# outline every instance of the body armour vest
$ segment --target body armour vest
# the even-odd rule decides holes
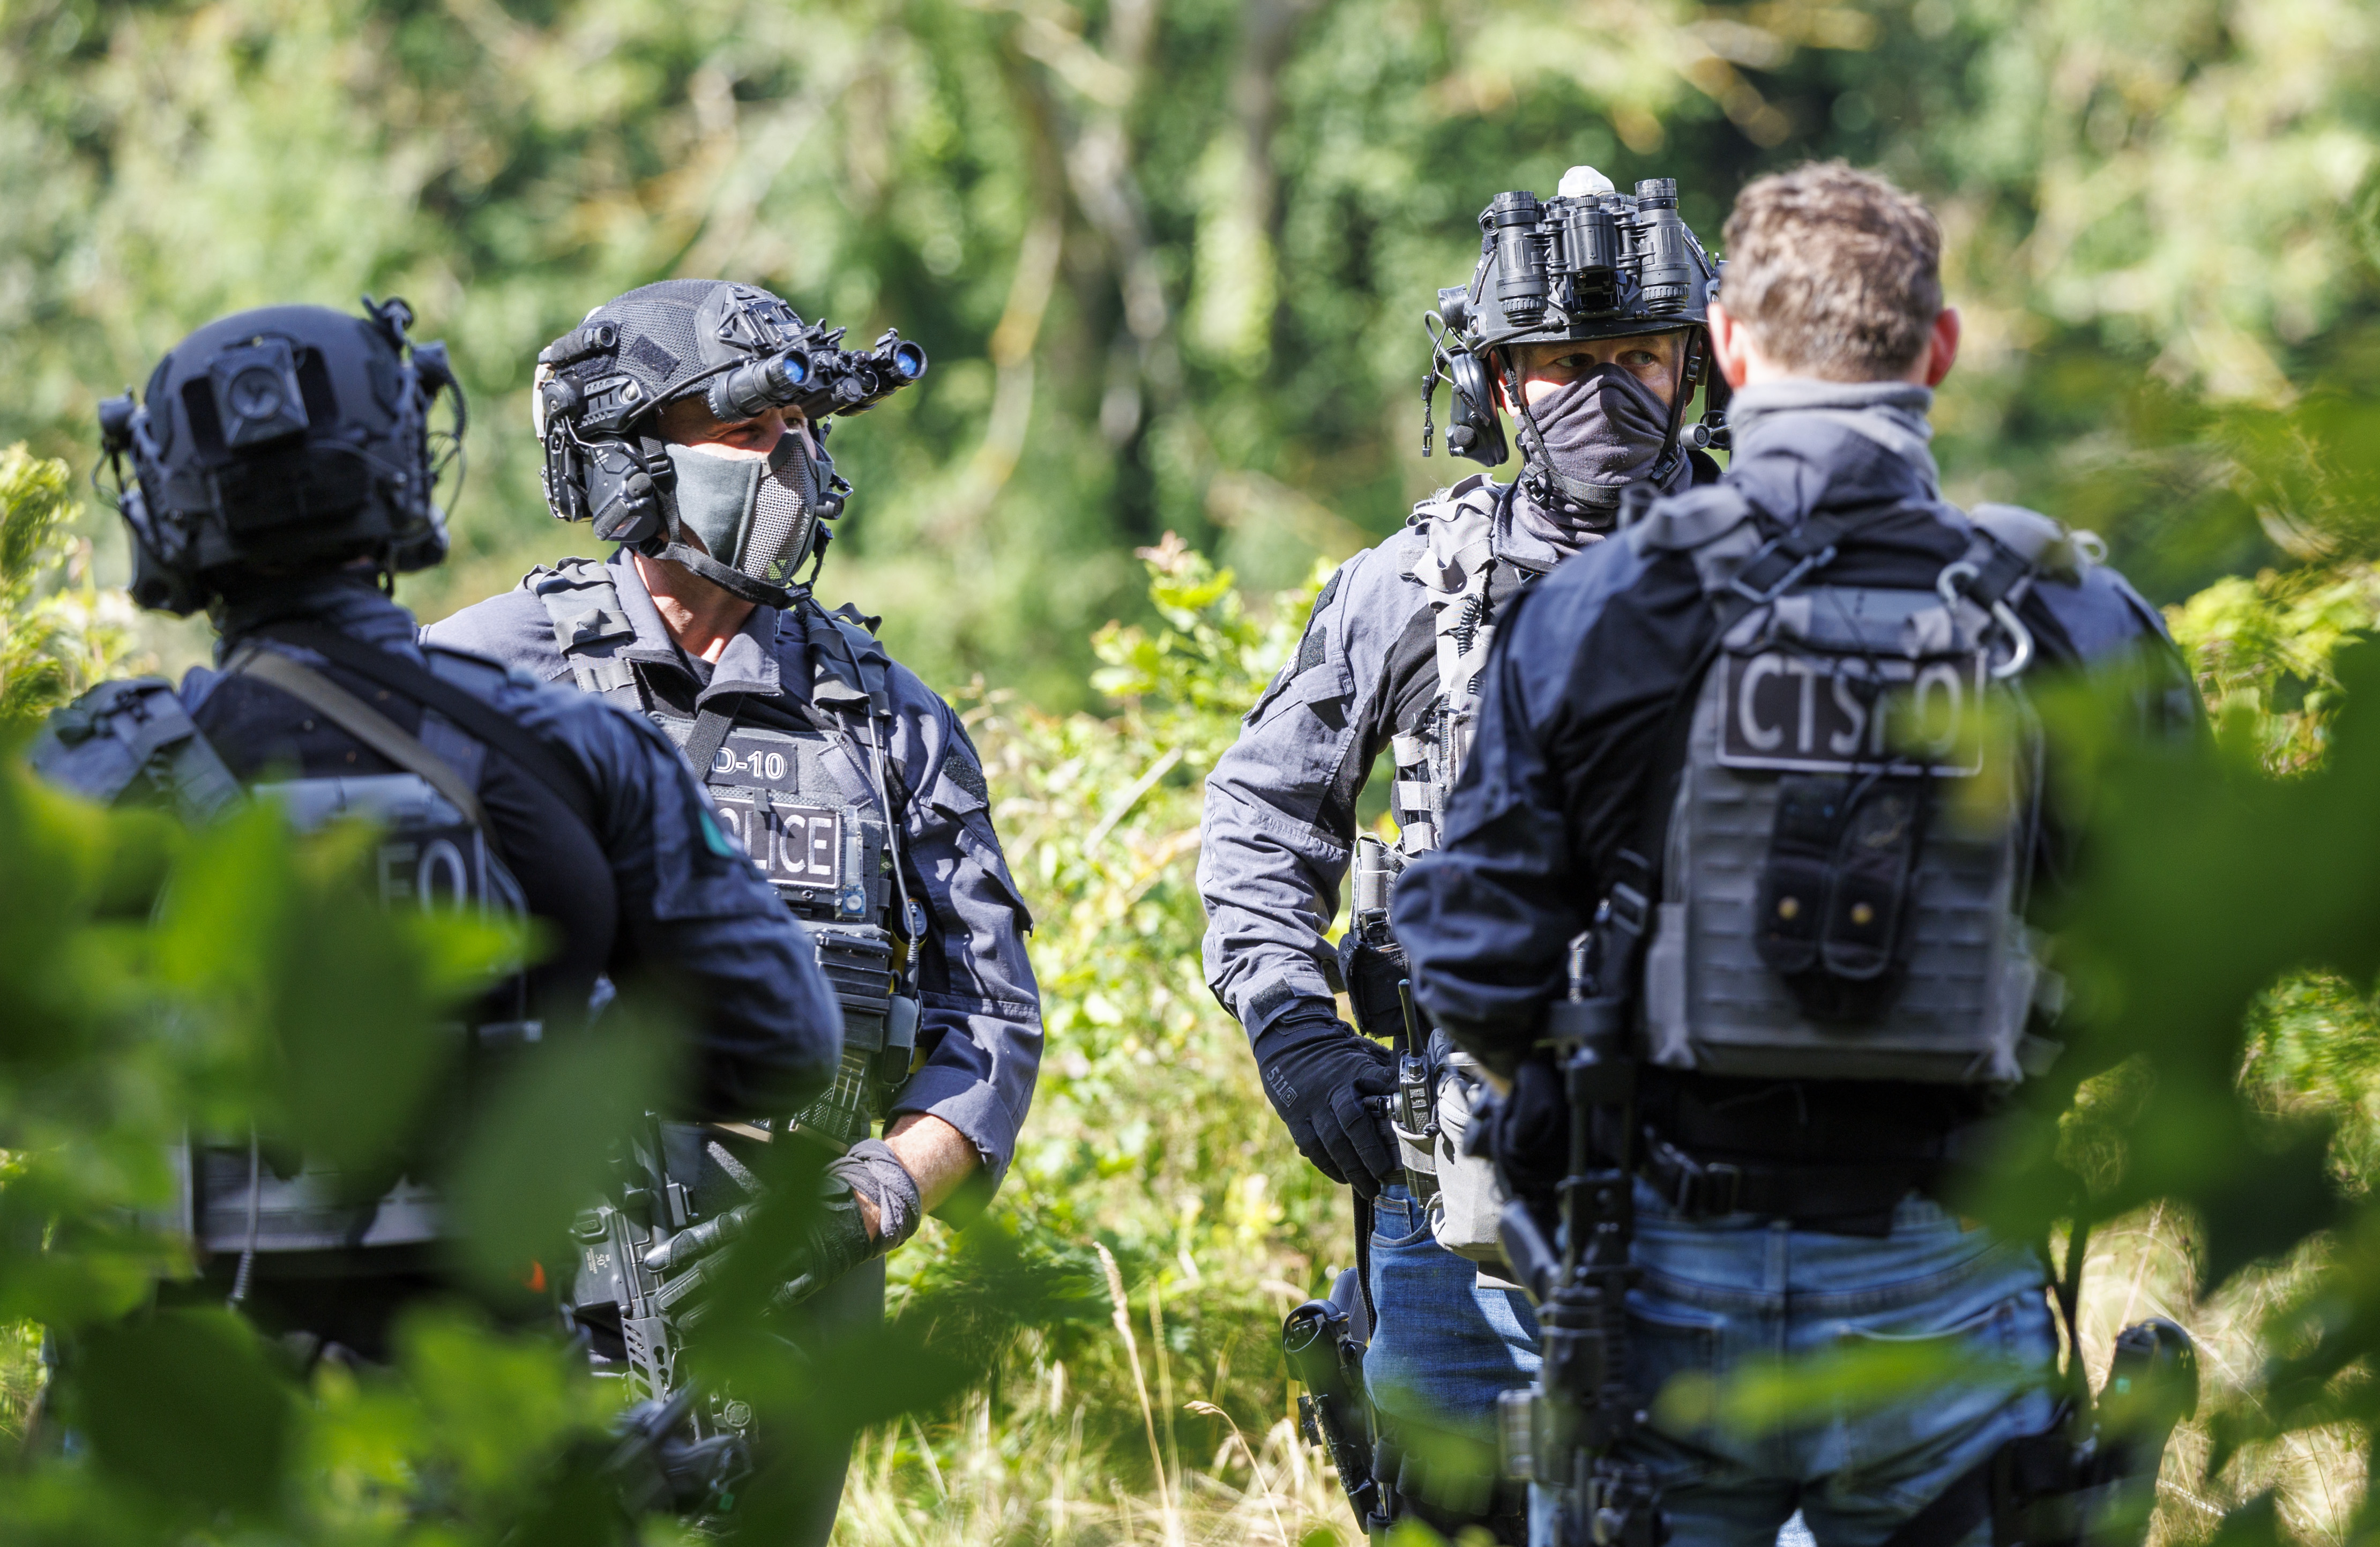
[[[528,912],[522,890],[493,845],[476,796],[455,770],[414,737],[323,676],[284,655],[247,649],[233,656],[225,675],[250,674],[288,694],[407,772],[374,775],[312,775],[240,786],[166,681],[147,678],[103,684],[55,715],[30,753],[35,771],[50,783],[103,803],[147,800],[194,822],[214,818],[250,798],[272,802],[304,833],[348,817],[370,822],[381,833],[373,864],[382,904],[399,909],[453,909],[517,918]],[[412,1266],[443,1232],[439,1201],[430,1188],[408,1176],[374,1202],[341,1202],[337,1175],[310,1158],[286,1175],[261,1164],[256,1140],[218,1136],[176,1146],[168,1161],[178,1185],[171,1217],[152,1222],[189,1238],[202,1255],[334,1254],[340,1271],[365,1273]],[[490,1049],[537,1041],[542,1026],[529,1017],[527,980],[517,976],[498,987],[454,1033]]]
[[[1400,827],[1399,854],[1403,859],[1439,847],[1446,802],[1473,739],[1479,701],[1479,684],[1497,624],[1496,608],[1536,572],[1495,555],[1493,542],[1500,503],[1511,493],[1475,474],[1418,506],[1409,521],[1424,543],[1410,574],[1423,588],[1430,608],[1439,693],[1417,725],[1391,736],[1391,757],[1397,773],[1391,791],[1392,812]]]
[[[2057,1045],[2034,1031],[2054,1014],[2059,993],[2023,920],[2037,846],[2043,739],[2023,688],[2034,646],[2014,610],[2042,568],[2086,561],[2056,522],[2013,506],[1979,506],[1969,551],[1925,591],[1827,584],[1831,545],[1764,592],[1736,580],[1767,549],[1739,494],[1702,491],[1658,512],[1628,540],[1691,554],[1720,618],[1714,652],[1690,693],[1677,786],[1660,847],[1660,892],[1645,953],[1638,1017],[1646,1058],[1658,1065],[1725,1076],[2008,1085],[2045,1066]]]
[[[1417,506],[1410,521],[1423,544],[1409,574],[1423,589],[1429,607],[1438,692],[1415,725],[1391,733],[1391,811],[1401,832],[1393,848],[1369,834],[1357,834],[1352,901],[1356,923],[1349,937],[1384,937],[1390,889],[1405,862],[1439,845],[1447,799],[1474,737],[1480,682],[1496,627],[1498,607],[1536,572],[1495,554],[1493,543],[1500,503],[1510,492],[1475,474]],[[1391,1115],[1402,1162],[1440,1247],[1493,1269],[1503,1261],[1497,1223],[1505,1200],[1488,1159],[1463,1153],[1469,1116],[1485,1085],[1479,1066],[1443,1032],[1432,1029],[1418,1057],[1400,1058],[1400,1090]],[[1402,952],[1392,952],[1390,972],[1402,975]]]
[[[906,804],[889,758],[888,656],[865,627],[809,604],[780,615],[779,627],[803,630],[813,680],[789,687],[789,700],[739,700],[729,714],[676,701],[617,651],[635,638],[611,576],[600,560],[576,559],[532,572],[522,583],[543,602],[576,685],[652,719],[695,761],[726,829],[806,928],[842,1005],[844,1058],[832,1088],[791,1119],[791,1126],[841,1147],[867,1137],[908,1074],[917,1045],[918,1005],[908,944],[922,934],[922,914],[906,894],[902,812]]]

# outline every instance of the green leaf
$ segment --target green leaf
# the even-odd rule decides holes
[[[222,1509],[257,1517],[277,1510],[285,1485],[284,1465],[294,1420],[293,1392],[267,1357],[247,1322],[222,1309],[165,1310],[116,1324],[88,1329],[74,1344],[70,1376],[71,1413],[100,1467],[114,1479],[202,1515]]]

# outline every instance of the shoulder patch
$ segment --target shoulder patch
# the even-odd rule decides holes
[[[1318,616],[1310,619],[1306,629],[1301,640],[1294,664],[1293,676],[1302,674],[1323,661],[1327,654],[1328,645]]]
[[[989,803],[988,780],[964,736],[953,735],[948,742],[940,770],[941,776],[979,801]]]

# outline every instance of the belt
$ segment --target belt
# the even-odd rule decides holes
[[[1743,1213],[1823,1225],[1840,1234],[1888,1235],[1892,1212],[1911,1189],[1931,1190],[1946,1169],[1939,1160],[1912,1159],[1846,1163],[1743,1163],[1697,1160],[1661,1138],[1648,1140],[1639,1166],[1640,1175],[1682,1216],[1700,1218]]]

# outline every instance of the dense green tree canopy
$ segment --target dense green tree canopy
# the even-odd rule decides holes
[[[836,447],[860,487],[826,587],[888,614],[894,644],[938,676],[980,669],[1050,703],[1081,701],[1085,626],[1140,605],[1127,547],[1174,529],[1271,586],[1386,531],[1450,468],[1419,460],[1420,311],[1470,268],[1477,209],[1504,187],[1548,189],[1568,164],[1681,178],[1688,217],[1709,240],[1745,177],[1817,154],[1880,164],[1935,199],[1951,237],[1950,286],[1970,317],[1968,358],[1941,410],[1954,489],[2032,500],[2103,526],[2149,590],[2167,600],[2271,554],[2218,435],[2223,404],[2279,408],[2369,351],[2376,20],[2355,0],[2195,0],[2147,8],[2095,0],[1512,4],[1455,0],[1123,0],[1111,4],[697,0],[239,0],[139,6],[6,0],[0,16],[0,290],[12,323],[0,336],[0,435],[88,466],[92,407],[211,315],[267,301],[402,292],[455,349],[478,406],[455,566],[410,591],[432,614],[510,582],[528,560],[589,544],[548,524],[536,491],[524,393],[535,348],[619,289],[675,274],[752,277],[866,334],[897,323],[935,357],[927,384],[850,427]]]

